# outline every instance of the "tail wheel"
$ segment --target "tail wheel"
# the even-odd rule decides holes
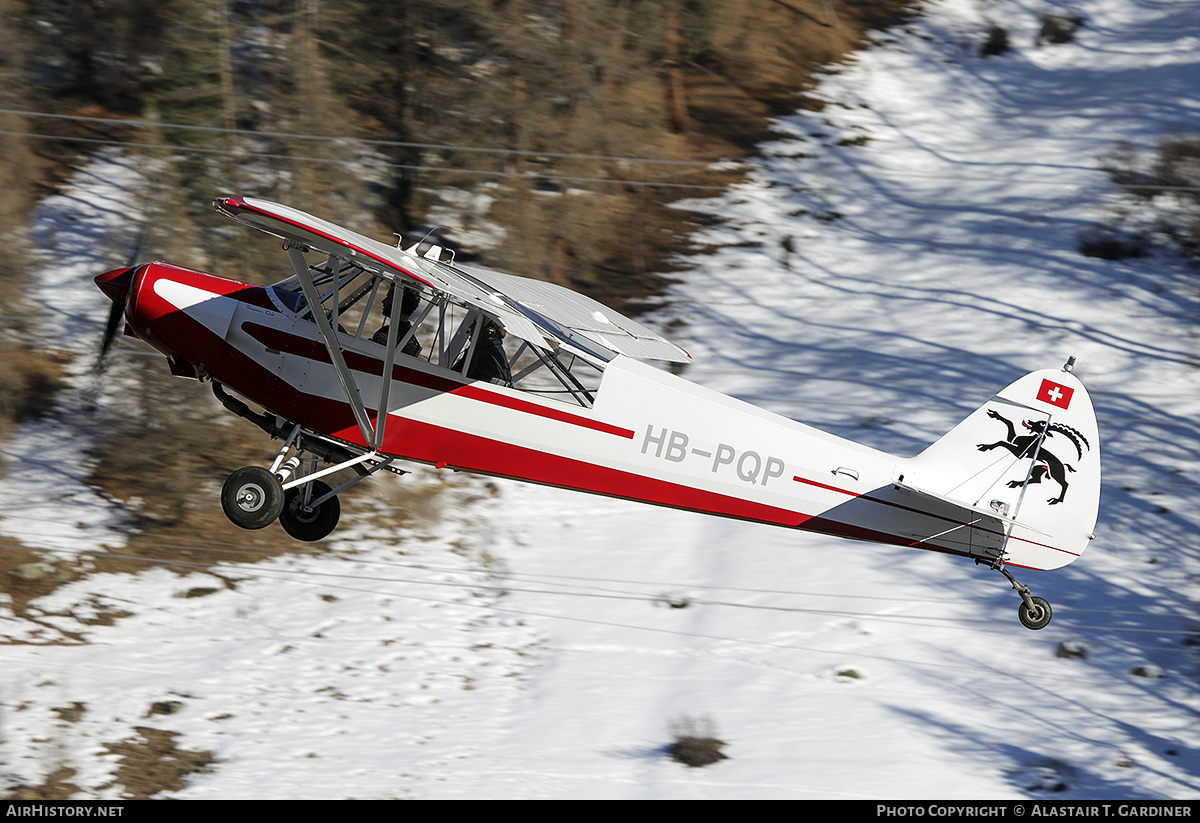
[[[1023,601],[1019,608],[1019,619],[1026,628],[1033,630],[1040,630],[1050,623],[1052,616],[1052,611],[1048,601],[1040,597],[1030,597],[1031,606]]]
[[[319,540],[329,535],[336,527],[340,518],[340,504],[336,496],[331,497],[317,505],[305,505],[305,500],[314,501],[330,493],[332,488],[320,480],[314,480],[304,486],[295,487],[284,492],[282,510],[279,516],[281,526],[289,535],[298,540],[310,542]],[[305,492],[308,488],[307,498]]]
[[[229,520],[241,528],[253,530],[264,528],[279,517],[284,506],[284,495],[281,484],[277,477],[267,470],[259,467],[246,467],[234,471],[226,480],[223,486],[221,496],[222,507]]]

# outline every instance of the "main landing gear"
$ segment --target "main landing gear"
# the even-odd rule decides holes
[[[1022,601],[1018,610],[1018,616],[1021,623],[1027,628],[1033,630],[1039,630],[1045,627],[1052,621],[1052,610],[1048,601],[1041,597],[1031,596],[1029,588],[1015,579],[1013,575],[1002,565],[997,562],[989,566],[999,571],[1006,577],[1021,597]]]
[[[241,528],[252,530],[264,528],[277,520],[286,532],[295,539],[310,542],[320,540],[329,535],[336,527],[340,518],[340,503],[330,486],[320,480],[311,480],[285,489],[283,479],[277,474],[259,467],[246,467],[231,473],[224,483],[221,496],[222,507],[229,520]]]
[[[232,472],[223,485],[221,496],[222,507],[229,520],[241,528],[253,530],[264,528],[277,520],[285,531],[295,539],[308,542],[321,540],[333,532],[340,520],[340,505],[337,495],[345,489],[383,469],[399,474],[406,472],[391,466],[393,459],[374,452],[354,454],[346,447],[293,426],[270,468],[245,467]],[[344,469],[353,469],[355,475],[334,489],[320,479]],[[318,462],[334,464],[318,471]],[[273,429],[263,426],[264,430],[274,434]]]

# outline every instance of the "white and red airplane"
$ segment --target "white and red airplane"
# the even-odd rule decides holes
[[[1002,572],[1021,596],[1020,620],[1036,630],[1051,621],[1051,606],[1014,578],[1007,568],[1055,569],[1075,561],[1089,544],[1098,514],[1100,466],[1097,424],[1087,391],[1067,366],[1030,373],[1005,388],[917,457],[898,457],[823,432],[690,382],[642,361],[688,362],[687,353],[647,328],[582,295],[549,283],[459,264],[440,247],[390,246],[284,205],[247,197],[214,200],[218,213],[282,239],[293,275],[266,288],[158,261],[115,269],[95,279],[115,304],[110,329],[125,319],[125,331],[166,354],[173,374],[210,382],[223,405],[284,442],[270,467],[239,468],[223,484],[222,505],[231,521],[246,529],[262,528],[277,520],[297,540],[321,540],[339,519],[338,493],[363,478],[414,463],[516,479],[837,536],[944,552],[972,558]],[[333,489],[321,479],[348,468],[355,474]],[[226,388],[266,410],[257,413]]]

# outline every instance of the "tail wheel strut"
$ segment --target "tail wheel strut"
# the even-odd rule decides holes
[[[1021,597],[1022,602],[1018,610],[1018,616],[1021,623],[1027,628],[1033,630],[1040,630],[1049,624],[1052,618],[1052,610],[1048,601],[1041,597],[1031,596],[1029,588],[1015,579],[1013,575],[1002,565],[996,564],[992,566],[1006,577]]]

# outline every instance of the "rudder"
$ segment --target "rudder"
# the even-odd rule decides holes
[[[1010,384],[914,459],[910,465],[908,481],[922,489],[978,509],[990,510],[1013,521],[1003,562],[1035,569],[1054,569],[1071,563],[1083,552],[1091,538],[1098,515],[1101,470],[1098,429],[1092,402],[1082,383],[1069,370],[1073,360],[1062,370],[1047,369],[1033,372]]]

